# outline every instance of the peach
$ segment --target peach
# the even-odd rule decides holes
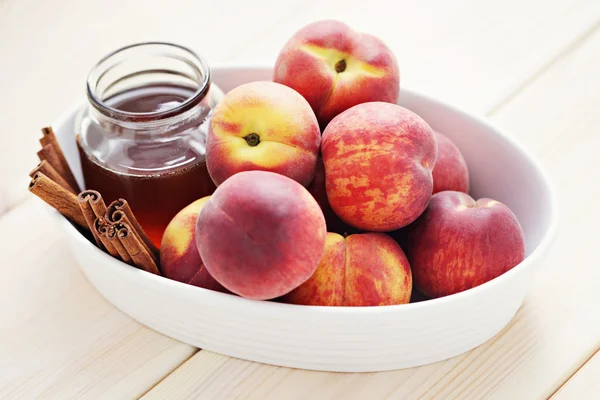
[[[358,233],[359,231],[355,228],[354,228],[340,220],[330,207],[326,192],[325,179],[325,171],[323,161],[321,156],[319,156],[317,162],[315,177],[311,183],[307,188],[308,190],[320,206],[326,221],[327,231],[342,234]]]
[[[200,256],[197,247],[195,238],[196,234],[196,221],[200,212],[210,197],[208,196],[195,201],[180,211],[169,223],[163,235],[160,251],[160,255],[161,269],[163,276],[178,281],[196,286],[218,291],[226,292],[226,289],[220,284],[208,273]]]
[[[385,233],[370,233],[350,235],[346,238],[334,233],[327,233],[325,252],[315,273],[304,283],[283,297],[283,302],[305,305],[338,306],[378,306],[408,303],[411,297],[412,285],[411,269],[404,253],[398,244]]]
[[[236,173],[243,171],[256,170],[272,171],[290,177],[306,187],[314,177],[320,142],[320,130],[315,116],[306,100],[295,91],[283,85],[271,82],[252,82],[240,86],[227,93],[214,110],[208,132],[206,161],[209,174],[217,186]]]
[[[246,171],[235,174],[218,187],[198,217],[196,238],[199,251],[209,273],[226,288],[241,296],[252,299],[272,299],[287,293],[306,281],[315,272],[324,250],[326,233],[324,216],[315,200],[305,188],[293,180],[282,175],[265,171]]]
[[[357,32],[342,22],[331,20],[324,20],[307,25],[296,33],[286,44],[278,56],[274,70],[274,81],[284,84],[294,89],[306,98],[313,109],[322,127],[340,113],[360,103],[378,101],[396,103],[399,95],[399,68],[395,57],[391,50],[379,39],[370,35]]]
[[[379,102],[372,102],[357,105],[342,113],[329,123],[323,134],[321,150],[325,168],[327,196],[332,209],[343,221],[359,229],[371,231],[389,231],[398,229],[411,223],[424,211],[431,196],[433,187],[432,171],[436,157],[436,143],[434,134],[429,125],[413,112],[394,104]]]
[[[429,297],[440,297],[460,292],[480,285],[503,274],[523,261],[525,252],[524,235],[517,218],[507,206],[495,200],[484,198],[476,201],[465,193],[453,191],[444,191],[433,195],[428,207],[415,223],[409,227],[407,253],[412,269],[416,288]]]
[[[433,169],[433,194],[446,190],[457,191],[469,193],[469,173],[466,162],[457,146],[446,136],[438,132],[435,132],[437,143],[437,156],[435,165]]]

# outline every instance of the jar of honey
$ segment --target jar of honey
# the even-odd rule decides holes
[[[106,56],[96,64],[88,76],[87,85],[88,105],[81,119],[78,142],[85,187],[99,191],[108,203],[121,197],[127,200],[141,225],[154,243],[159,246],[165,228],[178,211],[195,200],[213,193],[215,187],[208,173],[205,160],[205,148],[208,126],[212,111],[223,95],[219,88],[211,83],[209,68],[203,60],[187,48],[167,43],[142,43],[125,47]]]

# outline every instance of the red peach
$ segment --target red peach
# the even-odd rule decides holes
[[[296,33],[286,44],[278,56],[274,70],[274,81],[284,84],[296,90],[307,99],[314,111],[322,127],[340,113],[358,104],[375,101],[396,103],[399,95],[399,68],[395,57],[390,49],[379,39],[370,35],[357,32],[342,22],[331,20],[324,20],[307,25]]]
[[[305,188],[290,178],[275,173],[263,171],[246,171],[235,174],[218,187],[198,217],[196,238],[200,254],[210,274],[227,289],[246,298],[267,300],[278,297],[289,292],[307,280],[315,271],[324,250],[326,230],[324,217],[316,201]]]
[[[208,273],[198,252],[195,238],[196,234],[196,221],[200,212],[210,197],[206,196],[192,203],[180,211],[169,223],[163,235],[160,251],[161,270],[164,276],[177,281],[204,288],[219,291],[226,292],[227,290],[221,285]]]
[[[508,207],[497,201],[485,198],[476,201],[465,193],[453,191],[444,191],[433,195],[427,209],[409,229],[407,253],[411,265],[416,288],[429,297],[440,297],[460,292],[475,287],[493,279],[513,268],[524,259],[525,247],[523,231],[516,217]]]
[[[350,235],[346,238],[334,233],[328,233],[324,254],[315,273],[304,283],[283,298],[283,302],[305,305],[336,306],[379,306],[408,303],[411,297],[412,279],[410,267],[404,253],[398,244],[386,234],[378,233],[370,233]]]
[[[435,165],[433,169],[433,194],[447,190],[457,191],[469,193],[469,173],[466,162],[457,146],[446,136],[438,132],[435,132],[437,143],[437,156]]]
[[[325,167],[327,196],[332,209],[343,221],[359,229],[373,231],[391,231],[407,225],[415,220],[424,210],[431,196],[433,187],[432,172],[436,157],[436,142],[433,132],[427,123],[414,113],[395,104],[374,102],[357,105],[342,113],[329,123],[323,134],[321,151]]]

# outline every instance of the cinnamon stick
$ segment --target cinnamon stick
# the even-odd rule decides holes
[[[106,215],[106,219],[112,224],[121,222],[127,224],[131,229],[143,246],[151,256],[156,264],[158,261],[159,250],[153,243],[140,225],[133,213],[127,201],[121,198],[112,202],[108,207]]]
[[[81,227],[86,229],[88,226],[86,220],[78,204],[77,196],[54,181],[41,172],[36,172],[29,185],[29,190],[34,194],[43,200],[67,218]]]
[[[133,265],[133,261],[127,250],[121,242],[118,237],[117,232],[118,224],[108,226],[107,236],[110,241],[116,249],[122,260],[128,264]]]
[[[75,188],[66,180],[67,173],[61,163],[57,152],[55,148],[52,144],[47,144],[37,152],[38,158],[42,161],[47,161],[62,178],[71,188],[70,192],[77,193]]]
[[[100,238],[98,233],[95,228],[95,222],[98,217],[103,217],[106,211],[106,206],[99,192],[92,190],[86,190],[77,195],[77,200],[88,226],[91,231],[96,243],[101,250],[105,250],[105,246]]]
[[[64,188],[68,190],[74,194],[76,194],[75,190],[71,187],[67,181],[60,175],[48,161],[49,160],[43,159],[29,174],[29,176],[32,177],[38,172],[42,173],[52,180],[57,183]]]
[[[154,260],[143,244],[134,233],[132,227],[125,223],[116,223],[115,227],[119,239],[131,257],[135,266],[148,272],[160,275],[160,272]]]
[[[106,205],[102,196],[98,191],[94,190],[84,190],[78,195],[83,198],[87,198],[96,217],[104,217],[107,209]]]
[[[119,259],[120,255],[113,244],[107,236],[108,225],[104,217],[99,217],[95,219],[93,232],[95,232],[98,237],[109,254],[115,258]]]
[[[58,159],[58,161],[61,166],[62,171],[58,170],[56,165],[53,165],[54,168],[61,173],[64,172],[63,177],[73,188],[77,192],[79,192],[79,186],[69,165],[51,127],[43,127],[42,130],[43,136],[40,140],[40,144],[45,147],[49,144],[53,146],[55,152]]]

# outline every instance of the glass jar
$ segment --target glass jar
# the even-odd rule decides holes
[[[164,229],[178,211],[197,199],[212,194],[215,188],[206,168],[205,147],[209,121],[213,109],[223,96],[221,90],[210,81],[210,70],[203,60],[187,48],[167,43],[142,43],[125,47],[110,54],[98,62],[89,74],[87,84],[88,106],[81,119],[78,141],[85,187],[99,191],[107,203],[121,197],[127,200],[140,223],[153,242],[159,247]]]

